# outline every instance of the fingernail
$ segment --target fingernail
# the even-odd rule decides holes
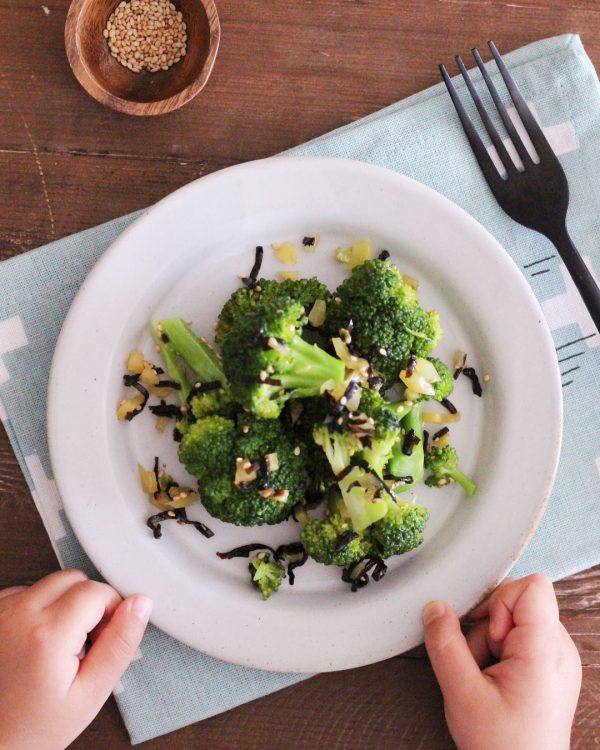
[[[148,622],[153,606],[153,601],[148,597],[141,595],[136,595],[131,599],[130,609],[131,613],[144,623]]]
[[[432,601],[427,604],[424,609],[422,615],[422,619],[425,626],[429,625],[444,615],[445,611],[445,606],[443,602],[439,601]]]

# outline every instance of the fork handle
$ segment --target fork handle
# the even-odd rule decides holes
[[[593,276],[571,239],[565,226],[556,234],[547,236],[555,246],[577,288],[598,331],[600,331],[600,289]]]

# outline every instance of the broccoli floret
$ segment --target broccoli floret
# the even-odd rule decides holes
[[[394,446],[400,438],[401,417],[410,409],[403,402],[396,404],[387,402],[379,391],[371,389],[363,389],[359,406],[357,412],[373,420],[374,430],[367,440],[363,439],[362,457],[376,474],[381,477],[387,464]]]
[[[401,421],[402,436],[393,447],[388,466],[388,471],[391,476],[404,479],[404,483],[397,486],[396,492],[401,492],[411,488],[423,479],[424,470],[423,426],[421,416],[421,405],[417,403]],[[414,436],[412,442],[410,436]],[[406,454],[407,449],[410,455]]]
[[[348,328],[349,322],[353,322],[352,340],[354,345],[379,373],[384,376],[388,387],[396,383],[403,363],[412,353],[425,358],[435,348],[442,334],[437,311],[427,312],[418,305],[415,290],[405,282],[396,268],[388,262],[374,259],[365,262],[353,269],[351,276],[342,282],[334,294],[325,325],[327,333],[332,337],[337,336],[340,328]]]
[[[362,444],[358,438],[349,431],[330,431],[328,426],[322,424],[316,426],[313,430],[313,439],[316,445],[320,446],[323,450],[335,477],[339,475],[350,465],[352,456],[362,449]]]
[[[179,449],[179,458],[189,473],[197,477],[201,501],[210,514],[224,521],[244,526],[279,523],[288,518],[292,508],[304,498],[304,457],[295,453],[295,448],[278,421],[257,419],[243,413],[238,416],[238,422],[219,416],[212,416],[201,419],[190,425],[182,438]],[[250,473],[240,481],[238,475],[238,458],[249,464]],[[272,454],[276,454],[276,469],[272,463]],[[266,456],[270,457],[267,471]]]
[[[405,553],[418,547],[423,542],[423,533],[429,517],[428,509],[420,505],[403,502],[394,502],[389,497],[385,499],[387,506],[387,514],[369,529],[371,537],[383,558]]]
[[[223,365],[234,398],[246,409],[263,418],[276,419],[289,398],[304,398],[321,395],[322,389],[329,384],[333,386],[343,382],[345,371],[344,363],[321,349],[304,341],[300,335],[306,319],[303,305],[286,296],[260,306],[238,323],[225,338],[223,345]]]
[[[454,389],[454,380],[452,371],[447,366],[444,362],[437,358],[429,356],[428,360],[434,367],[440,379],[430,384],[434,391],[433,395],[424,395],[411,392],[409,397],[413,401],[424,401],[432,399],[438,401],[448,398],[452,393]]]
[[[267,600],[273,593],[277,592],[283,580],[286,576],[285,570],[279,561],[271,559],[271,555],[267,552],[260,552],[253,558],[249,564],[249,569],[253,585],[260,590],[264,600]]]
[[[338,482],[346,512],[351,520],[353,530],[360,533],[384,516],[386,512],[386,505],[382,500],[383,490],[380,483],[372,472],[365,471],[362,467],[354,466],[347,475]]]
[[[425,468],[429,469],[432,473],[426,478],[425,484],[429,486],[436,487],[444,486],[450,482],[455,481],[460,484],[468,495],[472,496],[476,490],[476,484],[459,470],[458,457],[455,448],[450,445],[442,447],[433,445],[425,455]]]
[[[228,385],[223,385],[221,388],[200,393],[194,396],[190,399],[189,408],[191,413],[196,420],[213,415],[218,415],[228,417],[234,417],[237,411],[236,407],[231,395]]]
[[[242,287],[234,292],[224,306],[218,318],[215,336],[217,343],[222,344],[230,330],[235,327],[258,307],[264,304],[282,297],[287,297],[302,304],[307,315],[317,299],[328,301],[331,294],[326,286],[313,277],[309,279],[286,280],[280,283],[274,280],[259,279],[254,288]]]
[[[316,443],[313,438],[313,431],[315,427],[322,426],[326,415],[326,401],[321,398],[312,398],[297,402],[288,402],[288,409],[300,411],[294,425],[290,429],[295,439],[299,441],[304,456],[307,469],[307,504],[312,505],[326,494],[329,489],[335,484],[335,476],[325,453],[321,446]]]
[[[326,516],[324,520],[312,519],[302,528],[300,539],[308,555],[317,562],[327,565],[346,566],[361,559],[372,551],[372,545],[369,539],[353,531],[351,522],[337,513]]]

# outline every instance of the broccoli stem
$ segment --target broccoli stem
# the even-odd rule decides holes
[[[279,379],[284,388],[293,392],[296,397],[308,397],[320,395],[322,385],[328,381],[332,381],[337,384],[343,382],[345,373],[345,366],[342,361],[332,356],[314,344],[310,344],[297,335],[284,345],[292,355],[292,363],[288,372],[281,374],[274,373],[273,377]]]
[[[181,402],[184,403],[187,399],[192,388],[189,383],[184,370],[177,358],[177,354],[172,344],[163,340],[157,330],[157,325],[152,325],[152,331],[153,337],[170,380],[179,384],[180,388],[178,394]]]
[[[412,429],[420,442],[413,447],[411,456],[405,455],[403,451],[404,438],[400,439],[393,448],[388,467],[389,473],[395,477],[412,477],[413,482],[395,490],[399,492],[410,489],[423,479],[424,471],[423,426],[421,416],[421,405],[414,405],[411,410],[401,421],[401,426],[405,434]]]
[[[181,356],[192,371],[202,382],[216,381],[225,382],[225,377],[220,363],[215,353],[210,346],[195,335],[188,324],[180,318],[162,320],[159,324],[177,353]]]
[[[469,496],[473,496],[476,490],[476,484],[468,477],[457,468],[455,469],[447,469],[446,472],[448,476],[452,478],[455,482],[459,483],[465,491]]]

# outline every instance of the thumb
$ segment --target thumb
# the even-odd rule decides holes
[[[458,618],[452,609],[445,602],[433,601],[426,606],[423,613],[425,644],[434,672],[446,701],[467,701],[480,686],[483,680],[479,667],[470,651],[466,640],[461,630]]]
[[[109,621],[103,628],[81,664],[76,682],[80,690],[102,703],[106,700],[135,655],[144,634],[152,609],[152,601],[145,596],[135,595],[123,601],[117,608]]]

